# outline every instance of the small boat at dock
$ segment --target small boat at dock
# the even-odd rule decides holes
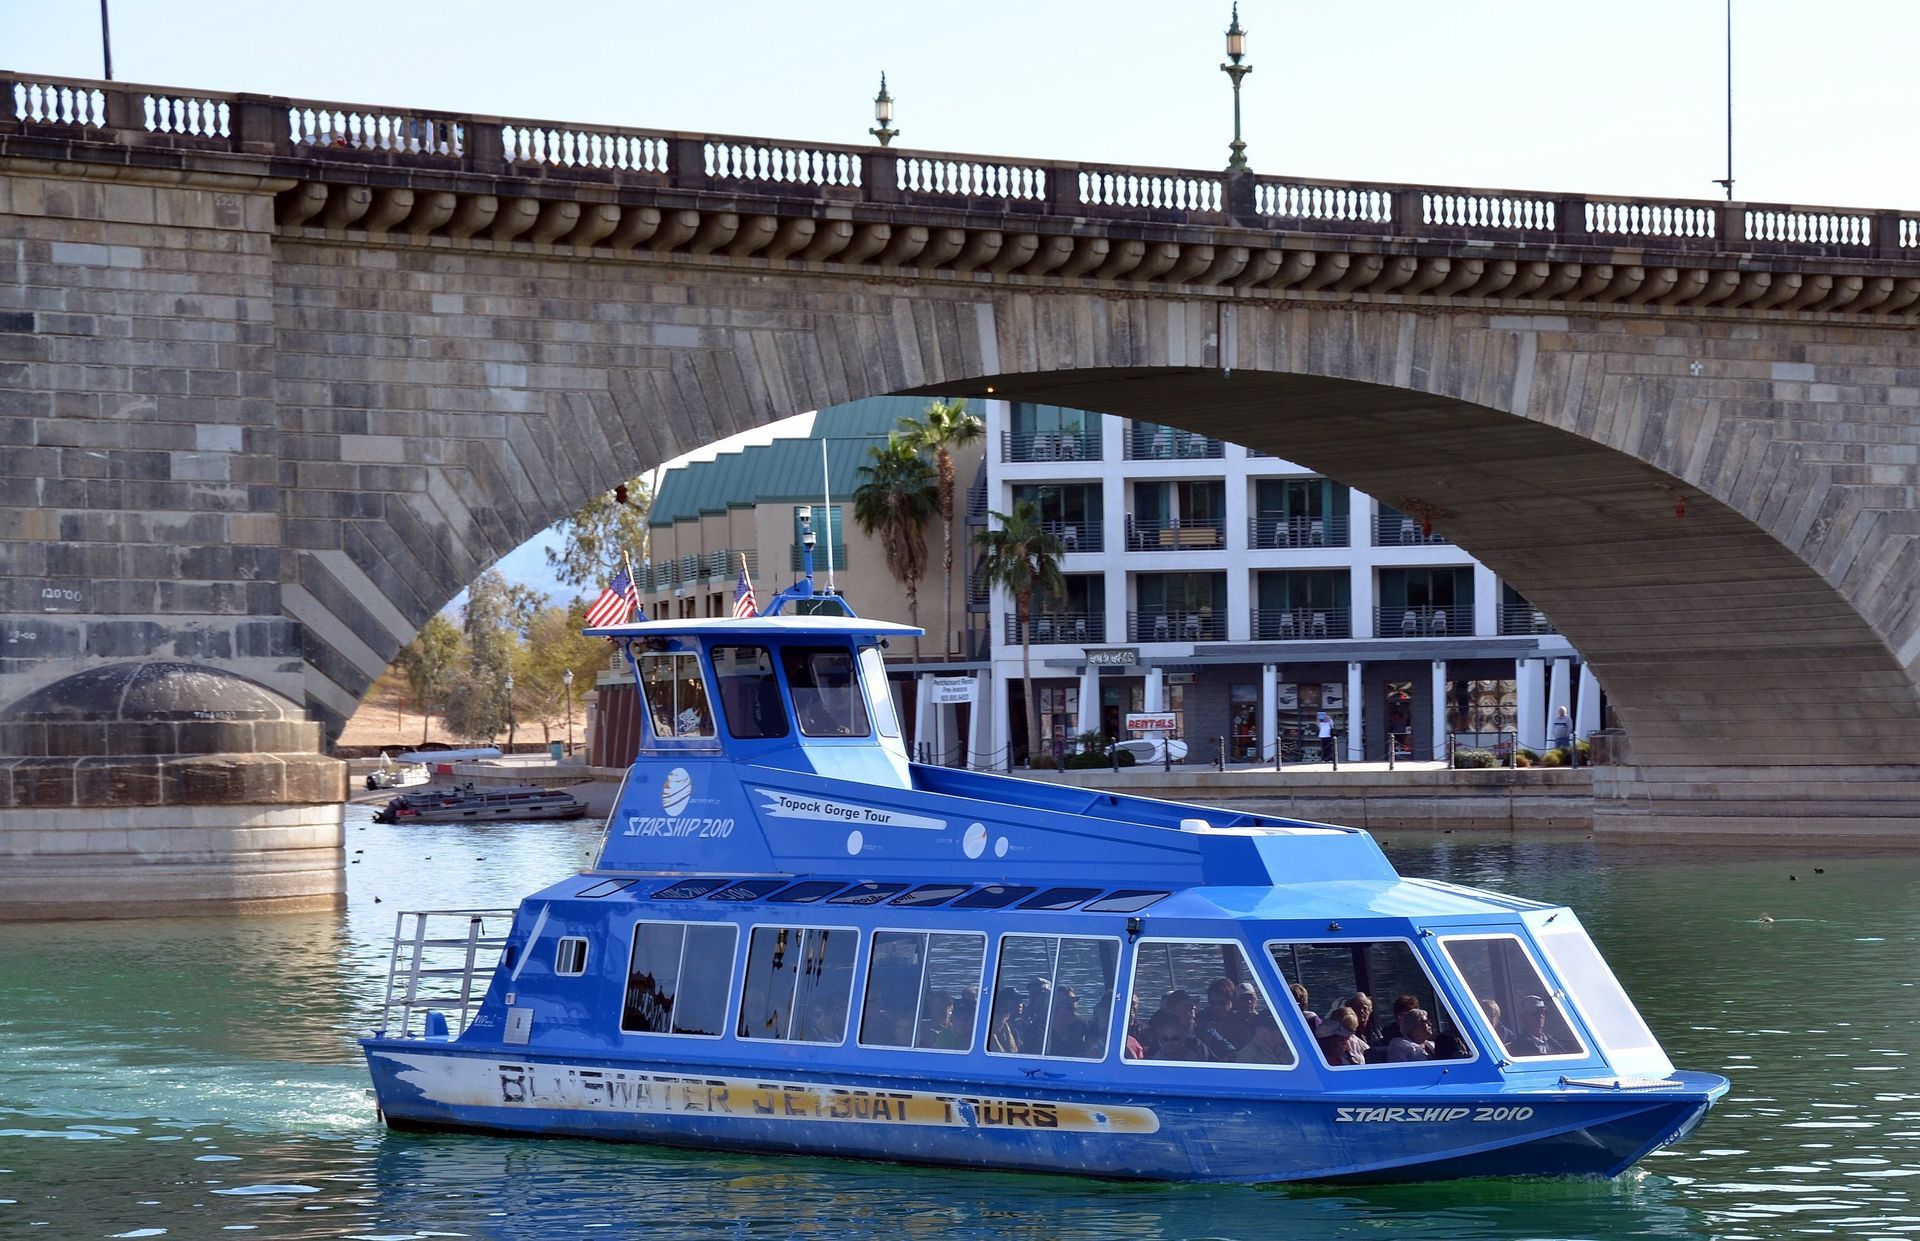
[[[478,787],[470,783],[452,787],[430,787],[395,797],[373,815],[376,822],[394,824],[423,823],[500,822],[579,818],[586,812],[586,803],[566,791],[531,785]]]
[[[593,861],[503,911],[443,910],[399,914],[381,1027],[361,1040],[382,1116],[392,1128],[574,1137],[1123,1178],[1227,1182],[1371,1182],[1528,1175],[1612,1177],[1691,1132],[1729,1087],[1723,1076],[1675,1069],[1570,908],[1398,874],[1366,831],[913,763],[903,740],[880,650],[920,631],[866,619],[812,592],[810,569],[759,617],[639,621],[590,630],[623,650],[643,697],[642,738]]]

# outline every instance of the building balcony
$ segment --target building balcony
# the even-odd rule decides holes
[[[1142,425],[1131,427],[1125,438],[1125,459],[1142,461],[1220,459],[1225,455],[1225,442],[1203,435],[1163,426]]]
[[[757,551],[753,549],[723,549],[718,551],[702,554],[699,558],[701,575],[709,581],[730,581],[736,578],[740,570],[743,556],[749,577],[759,576]]]
[[[1002,433],[1002,460],[1011,463],[1070,461],[1100,461],[1102,455],[1100,435],[1096,428],[1082,431],[1035,432],[1023,434],[1008,430]]]
[[[1100,522],[1069,522],[1043,521],[1042,529],[1058,538],[1065,553],[1096,553],[1104,550],[1104,533]]]
[[[1251,633],[1254,640],[1264,641],[1311,640],[1345,640],[1351,637],[1351,610],[1347,608],[1308,608],[1270,610],[1255,609],[1252,613]]]
[[[1128,521],[1128,551],[1204,551],[1225,548],[1224,519],[1168,519],[1162,524],[1142,524]]]
[[[1248,533],[1249,548],[1265,550],[1328,547],[1346,548],[1349,544],[1349,518],[1345,516],[1312,517],[1299,515],[1261,514],[1249,518]]]
[[[1105,615],[1099,612],[1040,612],[1030,618],[1031,641],[1037,643],[1061,642],[1078,644],[1104,642],[1106,638]],[[1005,641],[1010,644],[1019,644],[1024,639],[1016,613],[1006,613],[1004,617]]]
[[[1153,610],[1128,613],[1128,640],[1132,642],[1175,642],[1226,641],[1226,627],[1224,614],[1216,612]]]
[[[1423,534],[1420,521],[1412,517],[1396,513],[1375,515],[1372,520],[1373,543],[1378,547],[1450,545],[1452,540],[1437,531],[1431,530]]]
[[[1503,635],[1533,635],[1556,634],[1558,630],[1544,613],[1527,605],[1509,606],[1501,608],[1499,619],[1499,633]]]
[[[1445,606],[1380,607],[1376,609],[1376,635],[1382,638],[1440,638],[1473,635],[1473,608],[1469,603]]]

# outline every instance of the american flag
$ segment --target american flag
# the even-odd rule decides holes
[[[587,627],[594,628],[625,622],[638,605],[638,596],[628,573],[622,568],[598,599],[587,610],[584,617]]]
[[[751,618],[757,615],[757,600],[743,563],[734,594],[733,607],[733,615],[737,618]]]

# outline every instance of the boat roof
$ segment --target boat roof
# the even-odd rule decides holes
[[[682,636],[713,638],[733,636],[766,636],[770,633],[785,637],[846,637],[868,635],[887,637],[916,637],[926,633],[921,627],[892,622],[837,615],[777,615],[748,618],[718,617],[643,621],[584,629],[584,635],[614,638],[636,638]]]

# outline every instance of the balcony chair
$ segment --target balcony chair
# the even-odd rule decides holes
[[[1153,627],[1154,641],[1166,641],[1170,639],[1171,629],[1171,623],[1169,618],[1165,613],[1154,616]]]
[[[1448,612],[1444,609],[1434,609],[1429,622],[1429,632],[1431,636],[1440,637],[1448,636]]]
[[[1202,626],[1201,617],[1196,613],[1187,613],[1185,620],[1185,635],[1188,640],[1196,641],[1201,639],[1202,633]]]
[[[1290,611],[1282,612],[1279,620],[1278,637],[1283,640],[1291,640],[1297,638],[1298,630],[1294,613]]]
[[[1309,540],[1311,545],[1321,547],[1326,546],[1326,525],[1324,519],[1312,519],[1309,526]]]
[[[1084,642],[1088,636],[1088,625],[1086,617],[1082,616],[1076,618],[1074,624],[1076,641]]]
[[[1068,552],[1076,552],[1079,548],[1079,528],[1075,525],[1065,525],[1062,529],[1061,537],[1064,550]]]
[[[1420,631],[1420,624],[1419,617],[1416,611],[1409,609],[1403,613],[1401,628],[1403,637],[1409,637],[1418,636]]]
[[[1312,637],[1325,639],[1330,637],[1330,628],[1327,613],[1323,611],[1314,611],[1312,617],[1309,632]]]
[[[1400,531],[1399,540],[1402,545],[1409,545],[1419,543],[1420,539],[1418,526],[1411,518],[1403,517],[1400,522]]]

